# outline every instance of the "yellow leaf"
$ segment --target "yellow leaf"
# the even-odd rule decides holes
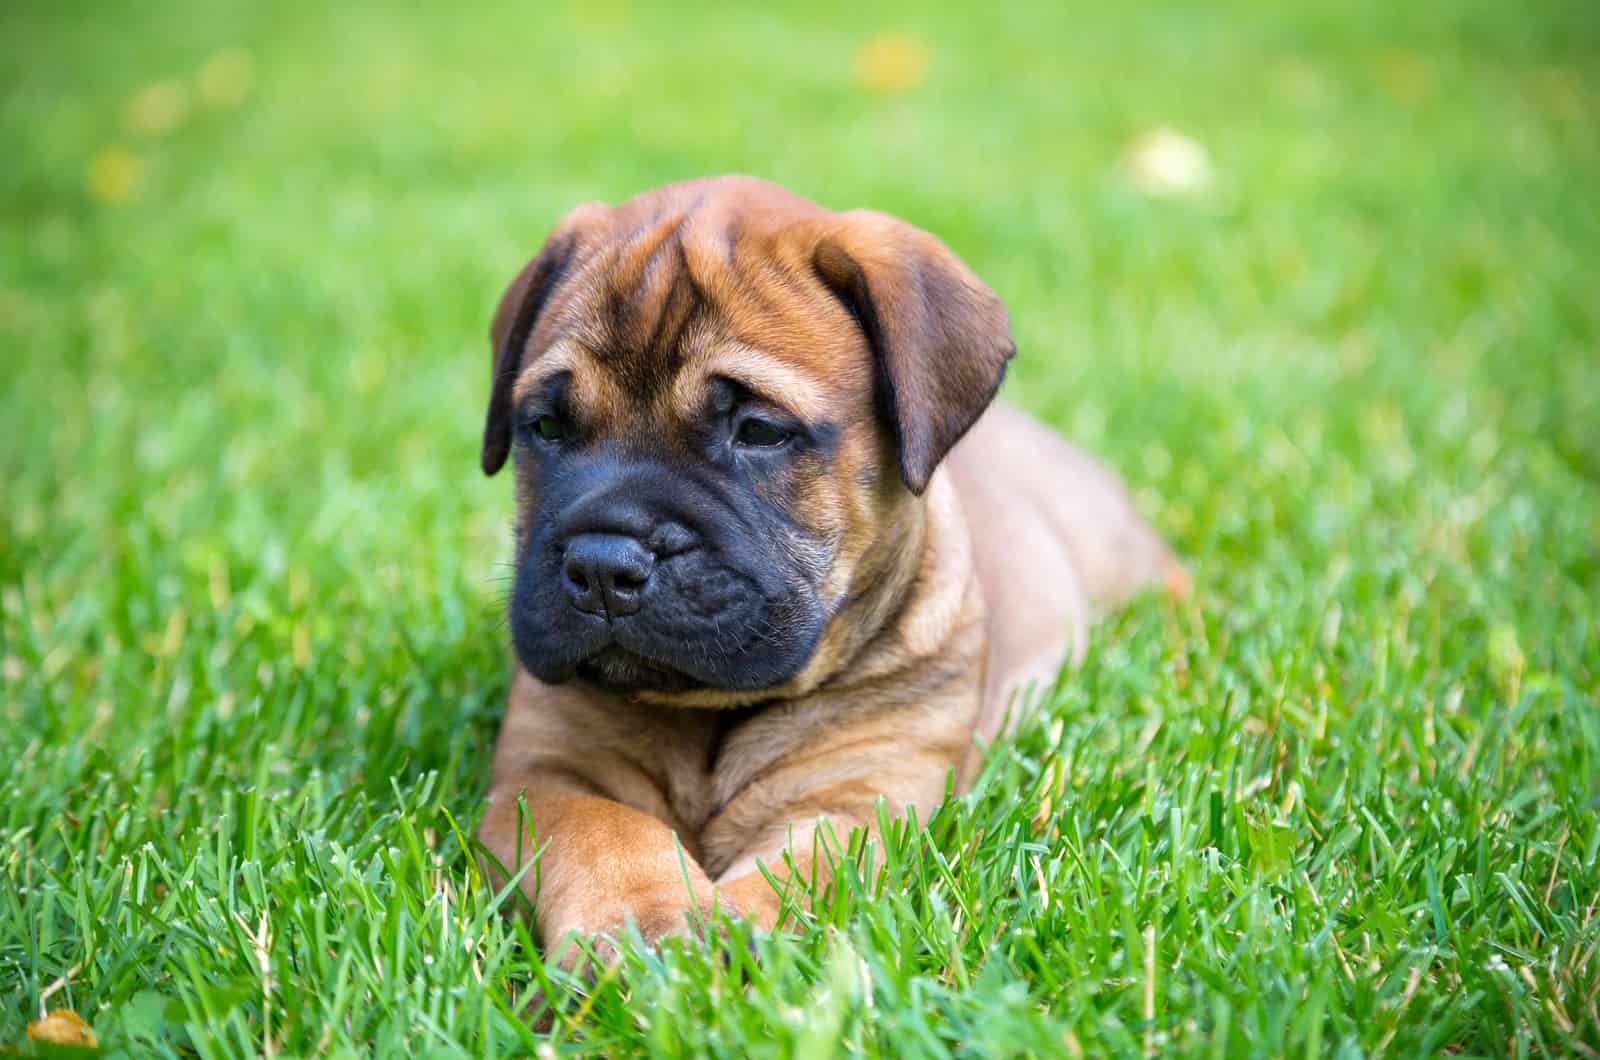
[[[183,82],[172,79],[155,82],[141,90],[129,101],[125,113],[125,125],[130,133],[146,136],[160,136],[172,131],[184,122],[190,111],[188,92]]]
[[[98,1045],[98,1039],[87,1023],[71,1009],[59,1009],[49,1013],[43,1020],[27,1025],[27,1035],[30,1040],[60,1045],[94,1048]]]
[[[136,155],[122,146],[113,146],[100,151],[89,164],[86,174],[86,186],[91,196],[98,201],[112,204],[124,202],[131,198],[138,188],[144,174],[144,162]]]
[[[868,40],[856,53],[854,66],[858,80],[868,89],[882,93],[902,92],[917,87],[926,79],[930,63],[930,55],[927,47],[919,40],[904,33],[882,33]]]
[[[229,48],[216,53],[208,59],[198,72],[196,80],[200,98],[207,106],[220,109],[239,105],[248,97],[255,83],[255,65],[250,53],[238,48]]]

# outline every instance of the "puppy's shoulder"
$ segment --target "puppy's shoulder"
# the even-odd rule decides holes
[[[1027,553],[1045,542],[1051,542],[1067,556],[1080,589],[1098,606],[1115,606],[1144,589],[1168,583],[1178,569],[1170,550],[1135,506],[1127,488],[1114,472],[1021,410],[1005,402],[995,402],[951,454],[950,465],[974,538],[981,547],[999,537],[1030,546],[1028,552],[1011,551],[1019,578],[1038,567],[1042,557]]]

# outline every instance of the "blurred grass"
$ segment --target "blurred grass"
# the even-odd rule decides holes
[[[1212,5],[758,6],[709,14],[630,3],[379,10],[310,5],[5,6],[0,28],[0,754],[14,765],[0,785],[0,1047],[20,1041],[42,1005],[75,1007],[113,1051],[525,1053],[537,1045],[512,1014],[546,975],[476,882],[456,834],[476,820],[507,665],[499,607],[510,490],[476,473],[489,309],[565,208],[715,171],[752,171],[835,207],[876,206],[938,232],[1009,301],[1022,354],[1008,392],[1120,467],[1197,571],[1197,605],[1173,613],[1150,601],[1109,625],[1039,724],[1002,749],[979,792],[873,855],[877,865],[817,904],[817,929],[731,971],[697,952],[642,954],[555,1020],[556,1050],[751,1055],[1072,1053],[1595,1055],[1600,1048],[1600,689],[1600,14],[1581,2],[1282,5],[1239,0]],[[1150,197],[1129,178],[1129,145],[1164,126],[1204,145],[1216,178],[1191,196]]]

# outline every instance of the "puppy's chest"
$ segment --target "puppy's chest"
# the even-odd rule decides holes
[[[708,712],[673,727],[671,739],[658,744],[657,751],[671,751],[657,758],[664,795],[673,815],[688,828],[698,833],[734,796],[783,759],[792,748],[793,738],[756,722],[761,708],[741,708]]]
[[[669,818],[681,831],[685,843],[702,855],[708,850],[737,845],[738,834],[764,825],[762,792],[769,786],[772,776],[803,753],[811,725],[804,714],[785,707],[731,709],[680,720],[666,740],[658,729],[653,758]]]

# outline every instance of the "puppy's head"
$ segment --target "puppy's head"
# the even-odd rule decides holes
[[[518,494],[516,572],[509,617],[517,655],[529,671],[546,682],[579,680],[666,703],[735,703],[812,686],[838,664],[865,608],[885,609],[883,595],[918,544],[917,501],[938,464],[991,400],[1014,350],[1003,304],[948,249],[930,235],[880,213],[831,213],[769,184],[745,178],[717,178],[664,188],[617,206],[587,205],[567,215],[505,293],[493,323],[494,367],[482,454],[484,472],[493,474],[513,455]]]

